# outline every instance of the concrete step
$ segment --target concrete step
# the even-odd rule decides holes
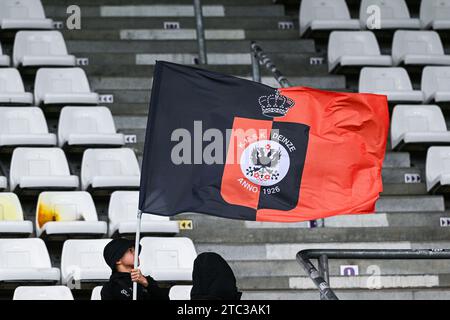
[[[66,41],[73,40],[139,40],[143,41],[166,40],[197,40],[196,29],[163,30],[165,29],[135,29],[109,30],[67,30],[63,31],[64,37]],[[228,29],[205,29],[205,40],[249,40],[288,39],[297,40],[298,36],[298,31],[293,29],[291,30],[280,30],[276,29],[260,30]]]
[[[406,152],[386,152],[386,153],[383,165],[384,168],[406,168],[411,167],[410,153]]]
[[[396,184],[392,183],[385,183],[383,186],[383,190],[382,195],[424,195],[428,194],[425,183],[409,183],[411,184],[399,183]]]
[[[270,243],[270,242],[258,244],[247,242],[240,239],[236,239],[235,243],[213,242],[198,241],[194,242],[198,253],[207,252],[216,252],[223,256],[227,261],[249,261],[280,260],[284,262],[293,260],[299,251],[309,249],[428,249],[432,248],[439,249],[444,249],[448,248],[450,244],[447,231],[447,239],[438,240],[439,236],[435,237],[431,236],[429,240],[414,240],[414,242],[406,240],[396,240],[388,239],[384,236],[391,237],[397,232],[393,229],[385,233],[378,232],[378,237],[371,232],[377,229],[369,228],[358,233],[365,233],[358,236],[365,239],[365,234],[371,234],[366,241],[351,241],[345,240],[345,237],[332,237],[333,233],[337,234],[338,230],[332,229],[325,230],[323,240],[315,242],[316,234],[316,230],[309,230],[309,237],[305,237],[304,241],[277,243]],[[411,234],[425,228],[405,228],[403,231]],[[347,239],[352,237],[348,229]],[[376,241],[373,239],[383,239],[383,241]],[[332,238],[332,242],[328,242],[329,238]],[[302,230],[298,230],[297,233],[302,233]],[[388,230],[385,227],[383,231]],[[448,272],[446,269],[443,273]],[[209,232],[211,236],[211,230]]]
[[[383,179],[383,183],[388,184],[394,184],[405,183],[407,182],[405,174],[406,175],[418,175],[420,176],[422,180],[420,181],[413,181],[416,182],[424,182],[425,176],[424,171],[419,168],[410,167],[404,168],[394,168],[384,167],[383,170],[382,175]]]
[[[164,22],[178,22],[180,28],[196,29],[195,17],[127,17],[94,17],[96,18],[82,17],[82,30],[110,30],[112,31],[124,29],[159,29],[164,28]],[[236,29],[236,27],[246,30],[257,30],[278,29],[280,21],[284,25],[287,23],[292,25],[292,30],[296,30],[298,36],[298,24],[295,18],[288,16],[276,16],[272,17],[268,16],[263,19],[260,17],[204,17],[204,29]],[[64,31],[68,36],[71,32],[76,32],[76,30]]]
[[[395,289],[373,290],[336,290],[335,293],[340,300],[450,300],[450,289],[427,289],[421,288],[423,289]],[[243,300],[318,300],[320,299],[318,290],[255,290],[253,291],[244,291],[242,297]]]
[[[194,9],[192,4],[188,5],[169,5],[165,4],[145,5],[107,5],[103,6],[89,4],[80,6],[83,17],[194,17]],[[223,17],[228,16],[249,17],[264,17],[285,16],[284,5],[209,5],[203,4],[203,15],[206,17]],[[47,16],[58,19],[65,19],[68,17],[67,10],[67,6],[55,5],[46,5],[45,10]]]

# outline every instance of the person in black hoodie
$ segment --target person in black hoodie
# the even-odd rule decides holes
[[[236,279],[232,270],[228,264],[219,254],[212,252],[206,252],[197,256],[194,262],[193,271],[193,286],[191,292],[191,300],[240,300],[242,293],[238,291],[236,284]]]
[[[110,277],[109,282],[104,285],[101,291],[101,300],[132,300],[133,294],[133,282],[137,282],[137,300],[169,300],[169,298],[167,290],[161,289],[153,278],[149,276],[144,277],[139,269],[134,269],[134,242],[123,238],[111,240],[105,247],[103,254],[105,260],[112,270],[112,274]],[[141,245],[139,245],[139,254],[141,250]]]

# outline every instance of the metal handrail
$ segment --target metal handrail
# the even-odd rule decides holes
[[[199,60],[200,64],[208,64],[207,59],[206,46],[205,35],[204,31],[203,16],[201,0],[194,0],[194,9],[196,21],[196,29],[198,46],[199,54]]]
[[[271,71],[274,77],[277,81],[283,88],[290,87],[291,85],[287,78],[284,76],[282,74],[272,62],[268,56],[256,42],[252,41],[250,51],[251,49],[252,67],[252,75],[253,81],[261,82],[261,76],[259,66],[263,65],[270,71]]]
[[[404,249],[394,250],[368,249],[341,250],[335,249],[320,249],[316,250],[305,250],[299,251],[296,255],[297,262],[303,267],[307,274],[318,288],[320,293],[321,299],[328,300],[339,300],[329,284],[328,259],[386,259],[403,260],[426,259],[450,259],[450,250],[444,249],[428,249],[408,250]],[[310,259],[318,259],[318,264],[319,270],[311,263]]]

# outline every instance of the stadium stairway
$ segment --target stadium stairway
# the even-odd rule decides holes
[[[450,233],[440,225],[440,218],[450,217],[443,196],[428,195],[424,184],[423,155],[411,157],[409,153],[391,152],[389,147],[383,170],[384,190],[375,215],[345,216],[326,219],[324,228],[310,228],[307,222],[288,224],[234,221],[192,213],[181,214],[175,219],[192,221],[192,230],[183,230],[179,235],[190,237],[194,242],[198,252],[215,251],[223,255],[230,263],[237,276],[239,288],[244,292],[243,299],[319,299],[318,291],[295,260],[295,255],[300,249],[323,248],[406,248],[448,248],[450,244]],[[121,0],[43,0],[47,16],[59,22],[67,19],[66,7],[75,2],[81,6],[82,20],[81,30],[63,30],[69,52],[80,58],[89,58],[89,65],[83,67],[87,73],[93,90],[101,94],[113,94],[115,103],[106,105],[112,110],[119,132],[136,136],[137,142],[127,145],[136,151],[141,161],[154,63],[156,59],[194,65],[197,57],[197,43],[195,39],[195,23],[190,0],[128,0],[125,6]],[[205,23],[209,64],[203,68],[251,79],[250,40],[256,40],[293,84],[333,90],[346,90],[345,76],[328,74],[325,53],[319,53],[313,39],[299,39],[297,13],[293,1],[285,1],[291,9],[288,13],[283,4],[273,4],[271,0],[204,0]],[[450,261],[364,261],[330,260],[331,286],[342,299],[450,299]],[[344,265],[358,265],[359,276],[342,277],[339,268]],[[60,247],[48,244],[54,265],[58,268]],[[24,203],[27,219],[33,219],[35,203]],[[276,87],[275,81],[268,72],[262,68],[263,82]],[[107,220],[105,203],[97,203],[100,220]],[[179,22],[180,30],[164,30],[164,22]],[[422,181],[407,183],[405,174],[411,177],[422,176]],[[79,162],[70,164],[76,173]],[[57,123],[49,121],[53,131]]]

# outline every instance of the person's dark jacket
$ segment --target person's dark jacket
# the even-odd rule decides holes
[[[236,279],[232,270],[228,264],[219,254],[211,252],[201,254],[195,259],[193,269],[193,286],[191,292],[191,300],[240,300],[242,293],[238,291],[236,284]]]
[[[121,272],[114,271],[111,276],[108,283],[104,285],[101,291],[101,300],[132,300],[133,296],[133,283],[131,280],[131,273]],[[168,291],[159,287],[157,283],[151,276],[146,277],[148,284],[146,288],[139,284],[137,286],[137,300],[169,300]]]

